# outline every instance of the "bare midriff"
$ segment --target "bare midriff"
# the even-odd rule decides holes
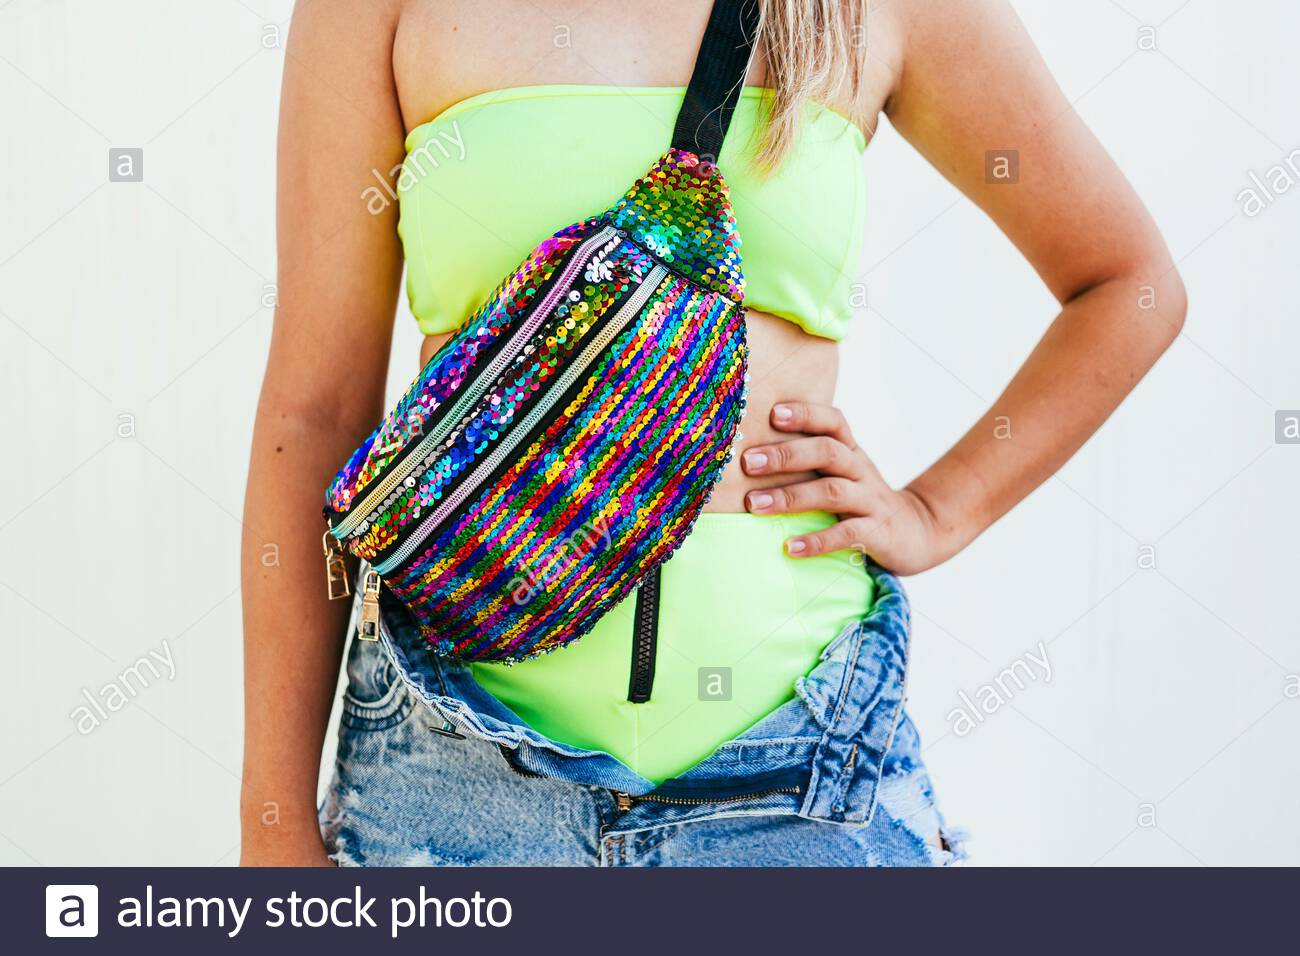
[[[793,323],[751,308],[747,314],[750,377],[747,410],[740,427],[742,439],[738,444],[738,451],[754,446],[798,437],[798,433],[776,431],[770,424],[771,407],[781,402],[810,402],[828,404],[833,402],[838,366],[838,348],[834,341],[809,334]],[[745,497],[750,491],[790,484],[816,477],[810,473],[796,473],[774,478],[751,478],[740,469],[740,456],[736,455],[728,464],[705,511],[717,513],[741,513],[746,511]],[[424,339],[421,352],[422,366],[450,336],[430,335]]]

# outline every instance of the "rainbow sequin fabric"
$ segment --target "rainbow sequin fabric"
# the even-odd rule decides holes
[[[608,212],[563,230],[537,246],[452,339],[432,358],[396,406],[329,485],[326,511],[333,533],[349,551],[367,560],[414,617],[435,652],[467,660],[521,660],[577,640],[679,546],[689,532],[728,460],[744,405],[746,353],[740,244],[724,181],[716,167],[676,148],[667,152]]]

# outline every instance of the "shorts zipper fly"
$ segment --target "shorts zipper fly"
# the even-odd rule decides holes
[[[639,802],[651,802],[671,805],[686,806],[725,804],[749,801],[769,796],[785,794],[798,795],[802,793],[802,788],[798,786],[791,786],[766,789],[748,794],[726,797],[709,798],[701,797],[679,797],[651,794],[637,796],[621,791],[611,791],[620,812],[628,812]]]

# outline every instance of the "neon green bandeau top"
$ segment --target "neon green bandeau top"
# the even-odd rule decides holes
[[[399,179],[400,231],[407,262],[407,287],[411,308],[424,334],[444,333],[458,328],[537,243],[561,228],[608,208],[667,148],[685,89],[678,87],[627,88],[577,85],[549,85],[499,90],[465,99],[410,132],[406,141],[407,159]],[[837,112],[810,103],[797,146],[778,171],[765,177],[750,164],[769,90],[745,88],[718,161],[728,183],[742,242],[747,306],[793,321],[810,333],[832,339],[843,338],[851,312],[850,282],[860,254],[865,215],[861,159],[865,144],[861,131]]]

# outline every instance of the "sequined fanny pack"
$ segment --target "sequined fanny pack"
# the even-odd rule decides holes
[[[467,660],[521,660],[577,641],[613,606],[639,588],[636,613],[652,655],[660,566],[685,539],[729,459],[745,397],[746,346],[740,243],[726,185],[714,162],[741,91],[758,14],[755,0],[716,0],[668,152],[607,212],[563,229],[541,243],[434,356],[372,435],[358,448],[327,489],[325,549],[331,598],[348,595],[343,551],[366,560],[359,637],[378,637],[379,600],[385,589],[405,607],[434,652]]]

